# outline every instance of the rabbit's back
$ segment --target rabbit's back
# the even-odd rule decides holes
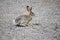
[[[30,18],[30,16],[25,15],[21,15],[23,16],[20,16],[15,19],[15,23],[17,24],[21,23],[19,24],[26,24],[26,23]]]

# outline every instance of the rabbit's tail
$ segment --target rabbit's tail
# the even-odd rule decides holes
[[[16,22],[14,18],[13,20],[13,24],[16,25],[18,24]]]

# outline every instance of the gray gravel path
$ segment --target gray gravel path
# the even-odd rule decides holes
[[[60,0],[0,0],[0,40],[60,40]],[[19,15],[24,13],[26,9],[24,8],[28,5],[29,5],[33,7],[33,11],[35,14],[35,16],[32,21],[30,26],[26,27],[18,27],[14,26],[12,20]],[[37,24],[39,25],[34,25]]]

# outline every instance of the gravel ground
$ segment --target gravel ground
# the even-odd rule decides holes
[[[0,40],[60,40],[60,0],[0,0]],[[26,9],[24,8],[28,5],[32,6],[33,10],[34,14],[35,12],[35,18],[34,16],[32,22],[31,20],[31,25],[27,27],[18,27],[12,24],[14,23],[11,21],[19,15],[23,14],[24,13]]]

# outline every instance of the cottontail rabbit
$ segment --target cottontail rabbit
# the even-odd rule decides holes
[[[26,12],[25,14],[19,16],[15,19],[13,21],[14,24],[17,25],[21,25],[28,26],[31,20],[32,20],[32,16],[36,15],[32,12],[32,7],[28,6],[26,6],[27,11]]]

